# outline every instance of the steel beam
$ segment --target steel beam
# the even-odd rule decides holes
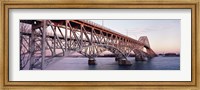
[[[68,24],[67,26],[68,21],[66,19],[65,24],[65,57],[67,54],[68,48],[67,45],[67,40],[68,42],[67,38],[68,40],[67,36],[67,32]]]
[[[45,19],[43,22],[43,27],[42,40],[41,39],[42,43],[42,54],[41,65],[41,69],[42,71],[45,67],[45,63],[46,49],[46,39],[45,41],[46,37],[46,34],[47,22]]]

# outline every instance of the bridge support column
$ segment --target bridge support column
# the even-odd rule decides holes
[[[91,57],[89,57],[88,64],[89,65],[96,65],[96,61],[95,58]]]
[[[120,60],[122,58],[118,57],[115,57],[115,60],[116,62]]]
[[[138,61],[146,61],[148,59],[141,55],[137,55],[139,56],[135,56],[135,60]]]
[[[118,60],[118,64],[120,65],[129,66],[127,65],[132,65],[132,63],[124,58],[120,58],[122,59]]]

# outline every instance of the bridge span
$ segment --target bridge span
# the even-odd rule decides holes
[[[73,52],[77,52],[89,58],[88,63],[90,65],[96,65],[95,57],[96,57],[105,51],[109,51],[115,54],[115,59],[119,65],[131,65],[131,62],[127,58],[131,52],[135,52],[135,60],[145,60],[150,59],[156,56],[155,52],[151,48],[147,36],[141,36],[138,41],[134,39],[107,28],[90,21],[84,20],[20,20],[20,69],[22,70],[28,65],[30,70],[34,69],[34,68],[38,67],[43,70],[51,61],[53,57],[62,56],[67,56]]]

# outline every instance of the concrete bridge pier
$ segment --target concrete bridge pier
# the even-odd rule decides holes
[[[93,57],[89,57],[88,64],[89,65],[96,65],[97,64],[95,58]]]
[[[115,57],[115,61],[117,62],[122,58],[119,57]]]
[[[124,58],[122,58],[118,60],[118,64],[121,65],[127,66],[132,65],[132,63]]]
[[[144,56],[140,55],[136,55],[138,56],[135,56],[135,60],[138,61],[146,61],[148,58]]]

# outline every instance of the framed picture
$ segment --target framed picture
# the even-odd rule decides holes
[[[2,22],[1,35],[3,38],[1,44],[3,48],[1,63],[1,70],[2,88],[10,88],[15,87],[20,89],[22,87],[29,89],[35,87],[39,89],[64,87],[66,89],[82,89],[86,88],[121,89],[131,88],[136,89],[145,89],[149,88],[160,89],[188,89],[199,89],[198,83],[199,81],[197,72],[199,71],[198,50],[198,44],[199,16],[199,1],[183,2],[137,2],[133,1],[129,2],[113,1],[96,1],[92,2],[88,1],[82,2],[64,1],[53,2],[41,1],[20,2],[6,1],[2,1]]]

